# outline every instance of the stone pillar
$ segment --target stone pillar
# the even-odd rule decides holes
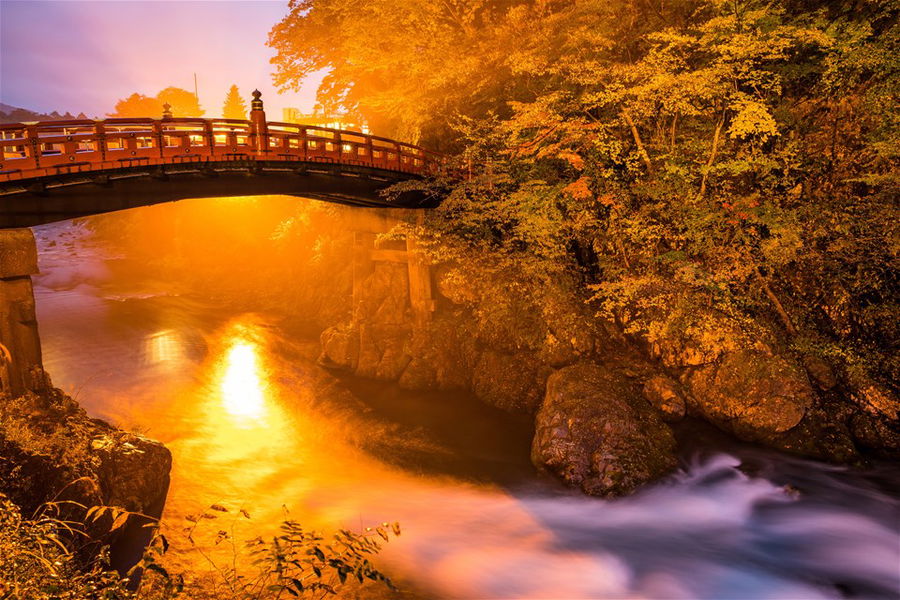
[[[426,258],[418,248],[415,236],[408,233],[406,237],[407,255],[407,261],[409,280],[409,295],[410,303],[417,326],[421,327],[428,323],[435,308],[435,304],[432,291],[430,266]],[[424,222],[424,214],[420,212],[417,216],[417,224],[421,226]]]
[[[268,152],[268,137],[266,116],[263,107],[263,103],[261,99],[261,92],[255,89],[252,93],[251,110],[249,117],[251,134],[251,146],[259,156]]]
[[[352,310],[356,311],[361,299],[363,281],[374,271],[374,263],[371,257],[371,253],[374,247],[376,237],[375,233],[361,231],[357,231],[353,233],[352,278]]]
[[[41,389],[44,385],[40,339],[39,339],[31,275],[38,273],[37,252],[34,237],[31,229],[2,229],[0,233],[0,394],[19,395],[28,390]]]

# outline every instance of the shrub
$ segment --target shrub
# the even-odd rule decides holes
[[[212,568],[213,577],[186,587],[184,573],[170,573],[165,564],[170,541],[158,531],[158,523],[149,524],[157,530],[141,561],[124,576],[110,568],[108,548],[102,548],[85,559],[83,550],[91,540],[85,530],[108,516],[111,530],[122,527],[134,514],[114,507],[93,507],[85,512],[85,523],[59,517],[72,502],[52,502],[44,504],[34,517],[27,519],[5,495],[0,494],[0,598],[38,600],[169,600],[176,598],[214,598],[218,600],[267,600],[285,597],[320,597],[336,594],[346,583],[374,581],[396,589],[388,577],[369,561],[382,548],[377,538],[387,541],[400,533],[399,523],[387,524],[358,533],[343,529],[328,537],[305,529],[296,521],[286,520],[281,524],[280,533],[269,540],[258,537],[246,542],[247,555],[240,555],[229,533],[221,529],[216,535],[216,542],[232,542],[233,556],[226,562],[219,562],[193,540],[198,526],[229,512],[224,506],[212,505],[202,514],[188,518],[191,525],[185,529],[189,550],[198,553]],[[239,510],[236,518],[251,518],[245,510]]]

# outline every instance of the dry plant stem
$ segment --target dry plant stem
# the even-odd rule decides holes
[[[670,154],[674,152],[676,135],[676,130],[678,117],[677,113],[673,115],[670,131],[669,150]]]

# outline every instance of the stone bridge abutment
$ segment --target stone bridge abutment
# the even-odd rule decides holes
[[[0,229],[0,395],[18,396],[26,391],[41,388],[44,384],[41,350],[31,275],[38,273],[37,251],[34,237],[31,229]]]

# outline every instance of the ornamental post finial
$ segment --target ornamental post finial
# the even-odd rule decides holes
[[[163,106],[163,119],[169,119],[173,117],[171,110],[171,105],[168,103],[164,103]]]
[[[251,109],[255,111],[258,110],[260,111],[263,110],[263,103],[261,99],[261,92],[257,89],[252,92],[253,99],[251,103]]]

